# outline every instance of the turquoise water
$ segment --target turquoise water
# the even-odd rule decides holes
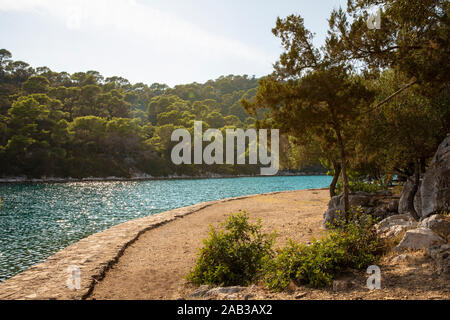
[[[278,191],[328,187],[332,177],[324,176],[292,176],[288,177],[264,177],[221,179],[169,180],[114,182],[88,182],[25,184],[0,184],[0,196],[4,200],[0,210],[0,282],[45,259],[59,250],[91,234],[102,231],[114,225],[137,218],[147,216],[172,209],[202,202],[244,195],[264,193]]]

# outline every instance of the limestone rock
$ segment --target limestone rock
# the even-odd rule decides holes
[[[189,295],[190,298],[199,298],[204,296],[210,289],[209,285],[203,285]]]
[[[307,292],[299,292],[295,294],[295,299],[301,299],[307,295]]]
[[[404,232],[409,230],[414,229],[414,226],[408,225],[395,225],[397,226],[393,226],[381,237],[388,238],[396,237],[398,236]]]
[[[419,227],[423,227],[431,229],[431,230],[445,239],[450,235],[450,217],[445,217],[441,215],[433,215],[427,218],[426,218],[420,222]]]
[[[358,206],[365,207],[370,206],[371,196],[369,193],[363,192],[360,191],[349,195],[349,202],[350,202],[352,206]]]
[[[423,181],[420,187],[421,203],[421,216],[426,217],[434,213],[438,213],[443,211],[450,212],[450,136],[447,136],[440,145],[430,164],[430,165],[424,176]]]
[[[240,292],[245,289],[245,287],[237,286],[231,286],[229,287],[219,287],[211,289],[204,294],[205,297],[211,297],[219,295],[227,295],[234,294]]]
[[[445,244],[441,246],[435,246],[431,247],[428,251],[430,256],[434,261],[440,273],[450,274],[450,244]]]
[[[329,203],[328,208],[324,215],[324,219],[323,224],[324,227],[328,227],[328,224],[334,224],[335,222],[340,220],[342,216],[343,206],[341,203],[342,197],[342,195],[338,195],[340,196],[336,196],[332,197]]]
[[[381,219],[383,219],[389,216],[397,213],[398,204],[399,200],[398,197],[392,196],[392,192],[388,191],[381,191],[374,193],[368,193],[359,191],[349,195],[349,203],[350,207],[362,207],[365,213]],[[337,224],[343,217],[344,205],[343,194],[331,198],[328,208],[324,215],[323,227],[325,227],[329,224]]]
[[[411,230],[408,230],[405,235],[401,241],[393,250],[399,251],[407,249],[417,250],[424,249],[428,248],[434,245],[441,244],[445,241],[431,230],[427,228],[420,228],[415,229]]]
[[[408,214],[401,214],[399,215],[394,215],[387,218],[375,225],[378,235],[384,238],[388,237],[387,238],[399,235],[401,232],[409,230],[417,227],[418,223],[414,220],[412,216]]]

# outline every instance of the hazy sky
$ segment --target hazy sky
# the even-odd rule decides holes
[[[271,34],[277,16],[284,17],[292,13],[300,14],[304,17],[306,26],[316,34],[316,44],[322,45],[328,26],[327,19],[331,10],[340,6],[345,6],[346,0],[136,0],[0,0],[0,48],[8,49],[13,55],[13,59],[26,61],[34,67],[47,66],[56,71],[66,71],[70,73],[80,71],[97,70],[106,77],[116,75],[129,79],[132,83],[139,82],[150,84],[156,82],[172,85],[194,82],[202,82],[230,74],[266,75],[272,71],[272,66],[281,52],[280,41]]]

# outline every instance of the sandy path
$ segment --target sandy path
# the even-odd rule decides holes
[[[194,287],[186,283],[184,277],[194,266],[198,249],[203,246],[202,241],[207,235],[210,225],[217,227],[230,213],[245,209],[253,222],[261,218],[264,232],[278,231],[276,246],[282,246],[288,238],[305,243],[309,242],[312,238],[319,238],[324,230],[321,225],[323,216],[329,200],[328,190],[303,190],[277,194],[260,195],[216,204],[146,232],[133,244],[125,250],[124,254],[115,266],[107,272],[105,278],[95,286],[89,299],[168,299],[189,298],[189,294],[194,291]],[[450,299],[450,275],[438,274],[429,257],[422,252],[410,252],[410,261],[392,263],[392,255],[384,257],[378,263],[382,271],[382,290],[369,290],[366,286],[367,275],[364,270],[353,270],[338,276],[338,280],[351,280],[355,285],[350,289],[335,291],[331,288],[313,289],[305,287],[290,286],[286,291],[279,293],[271,292],[261,286],[249,288],[233,299],[299,299],[403,299]]]
[[[306,243],[313,237],[319,237],[323,230],[321,226],[323,212],[325,212],[329,198],[329,192],[326,188],[321,190],[304,190],[267,195],[259,195],[250,198],[221,203],[205,208],[200,211],[146,232],[133,244],[128,248],[115,266],[108,271],[104,279],[96,285],[90,299],[174,299],[182,297],[186,297],[184,277],[194,265],[198,248],[202,246],[202,239],[206,237],[209,230],[209,225],[218,226],[230,213],[246,210],[249,214],[252,222],[261,217],[264,230],[270,232],[278,230],[277,245],[283,245],[288,238]]]

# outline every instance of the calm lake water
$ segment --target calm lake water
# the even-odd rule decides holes
[[[117,224],[133,219],[147,216],[172,209],[202,202],[244,195],[264,193],[278,191],[328,187],[332,177],[324,176],[292,176],[288,177],[266,177],[219,179],[175,180],[164,180],[129,182],[88,182],[25,184],[0,184],[0,195],[4,200],[0,208],[0,282],[45,259],[59,250],[83,238]]]

